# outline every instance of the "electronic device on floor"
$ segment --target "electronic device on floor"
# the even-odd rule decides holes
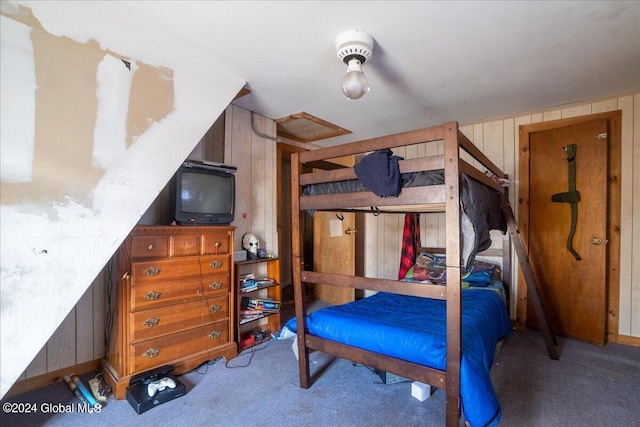
[[[126,399],[137,413],[141,414],[154,407],[161,404],[179,397],[185,394],[185,385],[173,375],[174,367],[170,365],[166,365],[155,369],[138,374],[131,378],[129,385],[126,391]]]
[[[384,371],[380,370],[375,370],[375,372],[380,378],[384,384],[392,384],[401,382],[405,382],[412,381],[412,380]]]

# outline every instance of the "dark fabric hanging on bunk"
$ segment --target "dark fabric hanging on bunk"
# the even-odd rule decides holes
[[[402,182],[399,166],[399,161],[404,159],[401,157],[395,156],[390,149],[380,149],[363,157],[361,161],[354,166],[354,171],[357,177],[364,186],[375,194],[380,197],[392,196],[396,197],[400,193]]]
[[[405,220],[403,233],[401,257],[398,275],[398,280],[403,279],[406,275],[408,270],[414,265],[417,254],[421,245],[419,218],[419,214],[415,213],[407,213],[405,216]]]

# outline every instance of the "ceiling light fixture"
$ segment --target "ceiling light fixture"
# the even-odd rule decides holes
[[[341,34],[336,37],[336,42],[337,56],[338,60],[348,65],[346,73],[342,81],[342,90],[346,97],[350,99],[360,99],[369,89],[368,82],[362,70],[362,65],[371,60],[374,42],[372,36],[365,32],[360,30],[351,30]]]

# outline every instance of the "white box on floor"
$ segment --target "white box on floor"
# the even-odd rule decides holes
[[[429,384],[425,384],[417,381],[414,381],[411,386],[411,395],[420,401],[424,401],[429,398],[431,394],[432,388]]]

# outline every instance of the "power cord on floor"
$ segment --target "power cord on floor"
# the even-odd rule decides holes
[[[223,356],[219,356],[212,360],[208,361],[200,365],[196,368],[189,372],[194,372],[200,375],[206,375],[210,366],[212,366],[224,358]]]
[[[227,360],[225,363],[225,367],[230,369],[237,368],[241,368],[248,367],[251,363],[252,359],[256,352],[266,349],[272,342],[271,338],[264,343],[251,347],[248,352],[246,351],[239,354],[235,359]],[[229,362],[239,359],[242,355],[250,354],[249,360],[245,364],[241,365],[230,365]]]

